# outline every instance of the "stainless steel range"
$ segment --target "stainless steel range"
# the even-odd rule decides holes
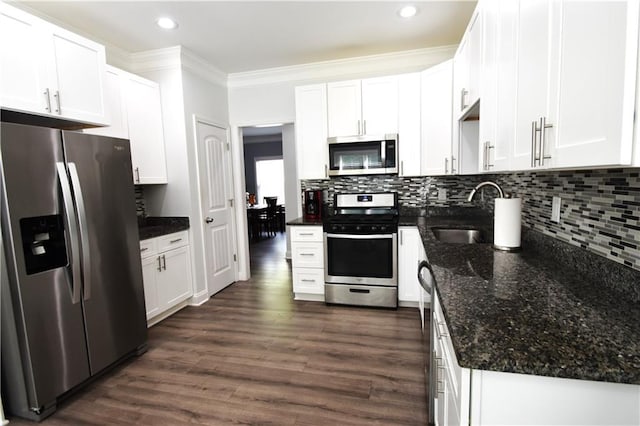
[[[397,308],[398,304],[397,292],[398,286],[397,255],[398,207],[396,192],[383,192],[381,193],[350,193],[336,194],[334,198],[334,215],[325,219],[324,226],[325,272],[325,303]]]

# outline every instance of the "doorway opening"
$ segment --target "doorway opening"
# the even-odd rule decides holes
[[[255,261],[254,256],[264,256],[267,252],[271,257],[281,258],[286,256],[286,235],[285,216],[286,208],[285,189],[287,165],[283,145],[283,125],[279,124],[271,126],[255,126],[242,128],[246,201],[250,264]]]

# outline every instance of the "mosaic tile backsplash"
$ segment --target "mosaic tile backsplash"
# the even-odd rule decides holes
[[[451,206],[468,205],[467,198],[471,190],[481,181],[492,180],[499,184],[506,193],[522,198],[522,217],[523,225],[565,242],[575,245],[640,271],[640,169],[616,169],[559,171],[532,171],[503,174],[456,176],[420,177],[406,178],[390,175],[333,178],[329,180],[302,180],[302,189],[327,189],[330,202],[335,192],[376,191],[397,191],[400,205],[406,207]],[[473,203],[489,210],[493,210],[494,189],[487,187],[474,198]],[[553,196],[561,197],[561,220],[558,224],[551,221],[551,205]],[[446,191],[446,199],[440,201],[438,196]]]

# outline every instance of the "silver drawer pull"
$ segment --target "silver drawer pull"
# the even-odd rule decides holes
[[[177,238],[179,239],[172,240],[171,239],[170,244],[176,243],[182,240],[182,238]]]
[[[299,235],[304,236],[311,236],[315,234],[308,232],[306,233],[299,233]]]
[[[301,256],[314,256],[314,254],[312,253],[300,253]]]
[[[141,248],[140,251],[143,252],[148,250],[148,248],[144,247],[146,248]]]
[[[315,283],[316,281],[317,280],[307,279],[301,279],[302,282],[311,282]]]

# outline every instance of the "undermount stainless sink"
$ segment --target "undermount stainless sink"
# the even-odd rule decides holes
[[[490,242],[486,239],[485,234],[482,230],[476,229],[443,228],[432,228],[432,232],[437,240],[442,242],[451,243],[466,244],[483,243]]]

